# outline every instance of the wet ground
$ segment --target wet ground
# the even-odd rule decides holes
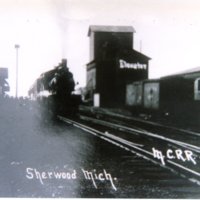
[[[40,111],[36,105],[26,100],[4,99],[0,99],[0,128],[1,126],[0,136],[0,197],[65,197],[70,198],[74,197],[109,198],[200,198],[200,187],[185,180],[176,175],[137,156],[120,148],[100,139],[73,126],[64,124],[58,121],[51,121],[41,118]]]

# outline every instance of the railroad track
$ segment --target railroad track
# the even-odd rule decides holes
[[[199,185],[200,185],[200,173],[198,168],[200,153],[200,149],[198,146],[166,137],[155,133],[150,132],[144,129],[126,125],[119,123],[114,123],[107,120],[97,119],[88,116],[80,115],[80,119],[76,121],[59,116],[60,119],[65,122],[73,125],[96,136],[113,144],[121,148],[131,152],[139,156],[173,172]]]

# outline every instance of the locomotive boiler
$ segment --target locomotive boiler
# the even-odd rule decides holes
[[[40,107],[40,111],[42,112],[44,118],[45,117],[51,117],[53,118],[58,116],[59,115],[67,116],[70,115],[74,115],[77,113],[78,107],[81,101],[81,97],[82,96],[73,94],[73,93],[75,86],[73,75],[69,70],[67,66],[67,61],[66,59],[62,59],[62,61],[58,66],[51,70],[43,73],[40,76],[34,83],[30,89],[28,93],[31,99],[37,101]]]

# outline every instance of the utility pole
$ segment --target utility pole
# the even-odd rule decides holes
[[[15,44],[16,54],[16,98],[18,98],[18,51],[20,47],[20,45],[19,44]]]
[[[142,53],[142,40],[140,40],[140,53]]]

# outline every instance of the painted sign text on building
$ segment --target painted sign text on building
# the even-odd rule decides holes
[[[137,70],[138,69],[142,69],[146,70],[147,69],[147,65],[146,64],[142,64],[138,62],[136,63],[129,63],[121,59],[119,61],[120,67],[121,69],[125,68],[136,69]]]

